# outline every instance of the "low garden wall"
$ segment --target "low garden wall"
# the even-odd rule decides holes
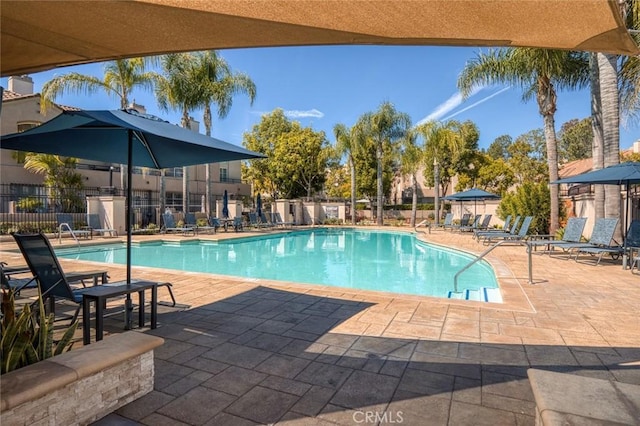
[[[154,383],[154,365],[153,350],[164,343],[164,339],[134,331],[111,336],[103,340],[5,374],[1,377],[2,385],[0,391],[0,425],[45,425],[49,424],[82,425],[89,424],[152,391]]]

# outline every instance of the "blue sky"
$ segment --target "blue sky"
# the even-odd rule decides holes
[[[474,121],[480,129],[480,148],[486,148],[498,136],[508,134],[514,138],[531,130],[542,127],[542,119],[538,113],[535,99],[523,104],[520,89],[501,86],[485,87],[463,102],[456,89],[456,80],[465,63],[479,52],[480,48],[369,46],[324,46],[316,47],[259,48],[219,51],[235,71],[240,71],[249,75],[257,85],[257,98],[252,106],[243,94],[236,97],[230,114],[224,120],[214,119],[212,136],[240,145],[243,133],[251,130],[252,126],[260,121],[260,115],[281,107],[292,120],[326,133],[329,140],[333,142],[333,126],[339,122],[351,127],[364,112],[375,111],[382,102],[391,101],[399,111],[409,114],[414,124],[427,119],[445,120],[449,118]],[[556,130],[567,120],[575,118],[581,119],[590,116],[589,91],[585,89],[577,92],[562,92],[558,94],[558,110],[556,114]],[[89,96],[66,95],[58,99],[58,103],[86,109],[117,109],[120,101],[102,94]],[[31,75],[35,84],[35,91],[39,92],[43,84],[55,75],[75,71],[99,77],[103,76],[103,64],[91,64],[81,66],[62,68]],[[160,112],[152,92],[136,91],[132,97],[136,103],[144,105],[148,112],[175,123],[180,122],[180,112]],[[640,136],[640,127],[636,126],[628,128],[621,127],[621,148],[629,148]],[[202,123],[202,110],[191,114]],[[6,78],[2,78],[0,84],[6,88]]]

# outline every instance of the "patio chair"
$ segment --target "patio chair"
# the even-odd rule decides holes
[[[581,249],[604,248],[609,247],[619,220],[616,218],[598,218],[595,223],[592,230],[591,237],[588,242],[568,242],[564,244],[555,245],[564,251],[558,253],[568,254],[569,258],[575,253],[577,258],[576,250]],[[550,255],[556,253],[550,251]]]
[[[507,241],[519,241],[524,240],[527,236],[531,223],[533,219],[533,216],[526,216],[523,221],[517,233],[513,232],[508,233],[504,235],[496,233],[489,235],[484,241],[485,244],[491,244],[492,242]],[[515,231],[515,227],[511,230]]]
[[[118,235],[115,229],[108,228],[104,228],[101,226],[100,219],[98,214],[87,214],[87,222],[90,232],[95,232],[103,236],[107,233],[113,237],[117,237]]]
[[[254,212],[250,212],[249,215],[249,223],[251,227],[258,228],[265,228],[269,226],[269,225],[265,223],[258,219],[257,215],[258,214]]]
[[[504,222],[503,227],[500,229],[489,229],[488,227],[489,223],[487,223],[485,227],[481,229],[477,229],[473,231],[474,233],[473,237],[474,239],[478,239],[478,235],[483,233],[496,232],[509,232],[510,230],[510,226],[512,215],[507,215]],[[491,216],[491,214],[489,220],[488,222],[490,222]]]
[[[519,226],[522,219],[521,216],[516,216],[513,222],[508,228],[501,230],[491,230],[479,231],[475,233],[476,239],[480,242],[481,240],[485,240],[492,236],[505,236],[514,235]]]
[[[453,217],[453,213],[446,213],[445,217],[443,222],[436,225],[434,221],[432,224],[431,228],[441,228],[445,230],[452,227]]]
[[[58,235],[59,241],[61,244],[62,234],[67,233],[71,235],[74,240],[78,241],[78,236],[83,237],[87,239],[91,237],[91,231],[86,229],[75,229],[73,225],[73,215],[68,213],[56,213]]]
[[[177,226],[174,218],[172,213],[167,212],[162,214],[163,220],[163,225],[162,232],[166,233],[173,232],[179,232],[186,236],[190,233],[195,236],[195,231],[194,227],[187,226],[179,227]]]
[[[564,232],[560,240],[554,240],[554,235],[535,235],[531,236],[531,241],[529,241],[529,245],[535,249],[538,247],[547,247],[542,253],[549,253],[556,247],[561,247],[568,244],[580,243],[585,224],[586,224],[587,218],[570,217],[567,222]]]
[[[215,234],[216,231],[223,226],[219,219],[216,217],[209,217],[208,223],[210,228],[213,228]]]
[[[284,228],[292,227],[293,223],[294,222],[286,222],[282,220],[281,215],[278,211],[272,214],[273,221],[272,219],[272,221],[276,226],[280,226]]]
[[[577,247],[575,254],[575,259],[577,262],[579,254],[584,253],[597,256],[597,260],[595,264],[598,265],[605,254],[610,254],[613,259],[617,259],[621,255],[626,255],[625,250],[632,251],[632,248],[636,248],[640,247],[640,220],[633,220],[630,225],[626,233],[624,246],[616,245],[607,245],[596,247]]]
[[[482,215],[476,215],[474,218],[473,222],[469,225],[465,226],[461,226],[458,230],[461,232],[472,232],[476,229],[479,229],[480,226]],[[489,221],[491,217],[489,215]]]
[[[242,217],[234,217],[233,224],[234,231],[237,232],[244,229],[243,221]]]
[[[24,289],[37,288],[37,283],[34,277],[32,276],[28,278],[16,278],[12,275],[21,275],[30,272],[29,266],[10,267],[4,262],[0,262],[0,284],[3,289],[13,290],[15,294],[19,294]]]
[[[79,312],[82,300],[82,293],[92,287],[73,288],[71,285],[72,282],[64,272],[50,243],[44,234],[12,234],[15,240],[26,261],[29,268],[38,286],[43,300],[49,300],[50,312],[55,313],[55,299],[57,298],[69,300],[78,304],[78,306],[72,319],[72,323],[76,319]],[[106,271],[95,271],[84,275],[100,275],[104,278]]]
[[[194,213],[185,213],[185,226],[194,228],[196,235],[200,232],[211,232],[212,229],[215,232],[217,228],[210,226],[205,219],[205,225],[199,225],[196,217]]]
[[[463,227],[469,226],[471,219],[471,214],[469,213],[465,213],[460,220],[460,224],[453,224],[450,226],[451,230],[455,230],[459,229]]]

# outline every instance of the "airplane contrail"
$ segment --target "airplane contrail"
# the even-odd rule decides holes
[[[511,87],[512,86],[508,86],[504,88],[503,88],[496,92],[483,98],[468,106],[444,118],[443,121],[446,121],[459,114],[466,111],[479,105],[504,92],[510,89]]]
[[[460,105],[464,102],[461,92],[457,92],[445,101],[436,107],[433,112],[428,115],[417,123],[416,126],[418,126],[433,120],[437,120]],[[468,96],[472,96],[476,94],[481,91],[485,87],[479,86],[473,88]]]

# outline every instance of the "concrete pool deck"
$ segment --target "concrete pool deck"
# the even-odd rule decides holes
[[[346,424],[417,424],[456,425],[535,424],[535,403],[526,372],[531,367],[640,385],[640,276],[621,269],[620,262],[595,265],[537,255],[533,256],[533,285],[527,284],[527,257],[524,247],[499,247],[489,256],[499,276],[505,304],[471,302],[259,280],[247,280],[214,275],[134,267],[134,277],[172,282],[180,308],[161,307],[158,329],[143,331],[165,338],[165,344],[156,350],[155,391],[103,419],[102,425],[128,420],[133,424],[245,425],[258,424],[317,425]],[[428,241],[479,253],[486,249],[467,234],[436,231],[420,236]],[[60,260],[66,271],[96,269],[97,263]],[[124,278],[124,266],[108,266],[111,282]],[[11,265],[25,263],[18,254],[2,253],[2,259]],[[197,237],[214,239],[250,235],[250,233],[221,233]],[[109,330],[115,333],[122,329],[119,315]],[[12,249],[12,243],[1,243],[0,249]],[[170,235],[163,239],[194,239]],[[159,239],[155,236],[135,236],[139,239]],[[160,288],[160,299],[167,299]]]

